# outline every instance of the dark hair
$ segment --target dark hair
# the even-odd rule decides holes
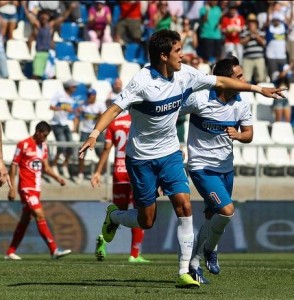
[[[181,38],[179,33],[175,31],[166,29],[164,29],[157,32],[153,33],[149,41],[149,52],[150,62],[152,67],[158,67],[158,66],[160,62],[160,55],[163,53],[167,55],[169,55],[171,51],[172,47],[177,41],[181,41]]]
[[[220,60],[214,65],[213,70],[213,75],[220,76],[231,77],[234,73],[233,69],[234,67],[239,65],[239,60],[234,56],[230,56],[230,57]]]
[[[38,131],[44,132],[48,132],[48,134],[51,130],[51,126],[48,123],[44,121],[40,121],[36,126],[35,129],[36,133]]]

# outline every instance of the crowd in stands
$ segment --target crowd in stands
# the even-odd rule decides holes
[[[109,105],[114,97],[140,68],[148,63],[148,40],[153,32],[163,29],[173,29],[180,33],[183,46],[184,62],[206,73],[210,73],[213,65],[219,59],[232,55],[236,56],[242,64],[246,81],[258,84],[284,86],[288,88],[287,99],[279,101],[249,97],[255,120],[268,122],[283,121],[294,124],[291,111],[294,103],[294,3],[290,1],[123,1],[117,0],[101,1],[0,1],[0,88],[9,86],[2,79],[15,81],[17,98],[21,98],[21,88],[28,79],[31,84],[38,84],[40,98],[30,99],[30,91],[24,100],[32,100],[37,118],[37,102],[46,100],[51,111],[53,130],[56,140],[72,141],[71,131],[79,134],[78,140],[83,140],[90,126],[82,123],[84,117],[96,121],[92,114],[99,114]],[[180,142],[185,142],[187,119],[179,119],[178,125]],[[67,164],[72,152],[67,150],[63,164],[63,173],[68,178]],[[9,111],[12,115],[13,98],[5,96],[0,92],[0,98],[8,101]],[[58,149],[52,165],[57,166],[61,149]],[[83,174],[83,165],[79,165],[79,174]],[[63,101],[68,101],[69,105],[59,105]],[[61,127],[68,126],[62,134]],[[63,119],[70,120],[68,125]],[[60,115],[61,107],[65,107]]]

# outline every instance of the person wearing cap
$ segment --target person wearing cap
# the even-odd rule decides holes
[[[73,80],[67,80],[63,85],[65,90],[57,91],[50,101],[50,109],[54,111],[53,117],[51,121],[52,128],[55,138],[57,142],[69,142],[73,141],[72,136],[71,130],[69,126],[69,114],[75,110],[73,109],[74,101],[72,95],[76,89],[76,88],[79,83]],[[70,178],[70,175],[68,169],[69,160],[73,153],[73,147],[61,147],[57,147],[57,151],[54,159],[52,163],[52,167],[55,172],[59,174],[57,165],[61,154],[64,154],[65,159],[62,165],[62,170],[64,178]]]
[[[267,65],[268,70],[268,74],[272,82],[273,79],[273,73],[279,70],[279,65],[285,65],[287,62],[286,38],[287,36],[288,26],[284,22],[284,17],[278,10],[268,14],[267,26],[265,27],[266,37],[266,45],[265,54]]]
[[[101,114],[106,110],[106,106],[104,102],[98,101],[96,99],[97,93],[95,89],[90,88],[87,92],[88,97],[85,103],[78,107],[76,111],[76,116],[74,120],[74,131],[79,132],[80,134],[80,141],[83,142],[88,138]],[[81,184],[84,179],[84,160],[79,160],[79,166],[78,175],[76,179],[75,178],[76,183]],[[101,155],[102,148],[96,146],[95,151],[98,157]],[[100,142],[104,142],[104,137],[102,134],[97,141]]]
[[[238,4],[234,1],[230,1],[228,4],[228,9],[227,13],[223,17],[221,23],[221,29],[223,33],[225,38],[224,47],[224,54],[226,57],[232,55],[236,55],[242,65],[243,52],[243,48],[240,42],[240,32],[244,29],[245,23],[243,16],[239,14],[238,9]]]
[[[264,55],[264,51],[266,43],[265,38],[265,32],[258,29],[258,22],[257,18],[255,14],[252,13],[247,16],[246,22],[246,26],[245,30],[241,32],[240,37],[240,42],[243,46],[243,63],[244,77],[247,82],[253,82],[258,83],[266,81],[266,76],[267,72],[266,67]]]

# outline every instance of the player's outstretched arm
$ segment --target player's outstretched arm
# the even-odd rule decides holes
[[[122,110],[118,105],[114,104],[112,104],[101,116],[99,120],[97,122],[91,134],[90,134],[88,139],[84,142],[79,151],[79,158],[82,159],[84,158],[86,150],[88,149],[93,150],[94,147],[96,143],[96,141],[100,133],[104,131],[109,124],[122,112]]]
[[[216,85],[215,87],[224,90],[246,91],[256,92],[261,94],[267,97],[272,98],[278,99],[282,97],[283,98],[285,98],[282,92],[287,89],[283,88],[269,88],[263,87],[256,85],[249,84],[236,79],[230,78],[229,77],[217,76]]]

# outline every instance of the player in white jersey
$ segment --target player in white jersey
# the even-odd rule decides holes
[[[80,150],[80,159],[83,159],[86,150],[94,148],[98,136],[121,111],[128,108],[132,117],[132,122],[126,152],[126,163],[127,169],[133,189],[137,209],[130,209],[126,211],[121,211],[114,205],[110,205],[107,209],[107,214],[102,230],[104,239],[108,242],[112,241],[117,228],[120,224],[130,228],[139,227],[143,229],[148,229],[152,227],[156,218],[156,206],[157,190],[160,185],[164,194],[169,196],[178,219],[177,236],[179,243],[179,275],[176,286],[184,288],[199,286],[199,282],[193,279],[189,272],[189,263],[191,256],[194,238],[189,184],[184,169],[180,147],[176,131],[176,124],[179,108],[192,92],[209,88],[213,86],[222,89],[230,89],[244,91],[257,91],[268,97],[276,97],[281,94],[281,89],[259,87],[226,77],[208,76],[193,68],[182,64],[183,55],[181,47],[180,35],[176,32],[171,30],[161,30],[152,35],[149,42],[149,51],[151,66],[145,67],[137,73],[128,85],[119,95],[115,101],[102,115],[88,139],[82,146]]]
[[[241,99],[240,94],[233,91],[218,91],[213,88],[208,90],[204,90],[197,93],[193,93],[181,108],[180,114],[190,113],[190,120],[187,146],[188,150],[188,160],[187,167],[192,180],[200,195],[203,197],[205,205],[205,220],[197,236],[197,241],[194,245],[192,257],[190,264],[190,273],[195,275],[201,283],[208,283],[208,280],[203,276],[203,272],[200,266],[200,260],[204,254],[206,266],[210,273],[217,274],[220,272],[217,256],[217,244],[223,233],[225,228],[234,214],[234,206],[231,198],[233,186],[234,173],[233,170],[233,141],[236,140],[242,143],[251,143],[253,136],[252,116],[249,103]],[[213,70],[213,74],[225,76],[237,79],[244,82],[243,71],[237,58],[233,56],[222,60],[216,63]]]

